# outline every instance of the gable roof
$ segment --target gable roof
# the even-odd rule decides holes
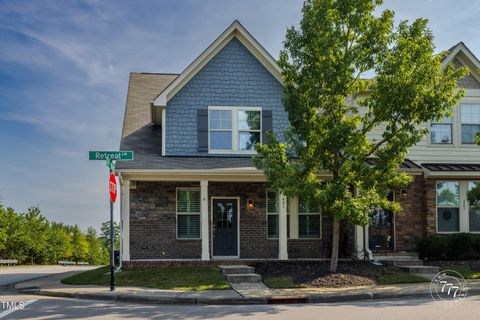
[[[130,73],[127,97],[122,132],[122,139],[139,129],[152,122],[151,105],[151,101],[174,80],[178,77],[178,74],[143,73]]]
[[[279,82],[282,83],[282,71],[274,59],[260,44],[241,24],[238,20],[235,20],[222,34],[189,65],[184,71],[153,100],[153,106],[166,106],[167,102],[196,74],[227,44],[234,38],[238,39]]]
[[[443,66],[446,66],[451,63],[454,63],[456,58],[457,59],[470,70],[472,76],[478,81],[480,81],[480,75],[478,70],[480,69],[480,61],[472,52],[463,42],[460,42],[447,50],[447,55],[442,62]]]

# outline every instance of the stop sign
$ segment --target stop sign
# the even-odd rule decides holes
[[[116,177],[114,173],[110,173],[109,182],[109,188],[110,198],[112,203],[115,203],[117,195],[117,186]]]

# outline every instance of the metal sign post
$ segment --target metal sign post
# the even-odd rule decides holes
[[[109,170],[109,194],[110,216],[110,290],[113,291],[115,290],[115,257],[114,252],[115,238],[114,240],[115,234],[114,226],[113,207],[114,203],[117,197],[117,183],[115,173],[116,173],[115,166],[115,161],[119,160],[124,161],[133,160],[134,156],[133,151],[89,151],[89,160],[104,160]]]

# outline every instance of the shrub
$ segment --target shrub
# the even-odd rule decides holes
[[[470,259],[480,258],[480,235],[467,233],[453,233],[455,234],[443,235],[431,235],[415,239],[415,247],[421,259],[438,260],[447,260]]]

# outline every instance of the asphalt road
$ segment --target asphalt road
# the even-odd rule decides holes
[[[23,309],[14,310],[0,309],[0,319],[127,319],[199,319],[293,319],[297,320],[310,319],[360,319],[382,319],[402,319],[433,319],[437,320],[448,319],[476,320],[480,311],[480,296],[473,296],[466,299],[458,306],[447,308],[438,305],[429,298],[406,300],[368,301],[328,304],[265,305],[227,306],[171,305],[144,305],[72,299],[22,295],[17,295],[10,292],[0,292],[0,308],[8,301],[16,301],[18,306],[19,302],[28,303]]]
[[[20,266],[18,267],[0,267],[0,286],[5,286],[9,284],[15,283],[53,274],[66,272],[70,271],[81,270],[89,270],[95,267],[83,266]]]

